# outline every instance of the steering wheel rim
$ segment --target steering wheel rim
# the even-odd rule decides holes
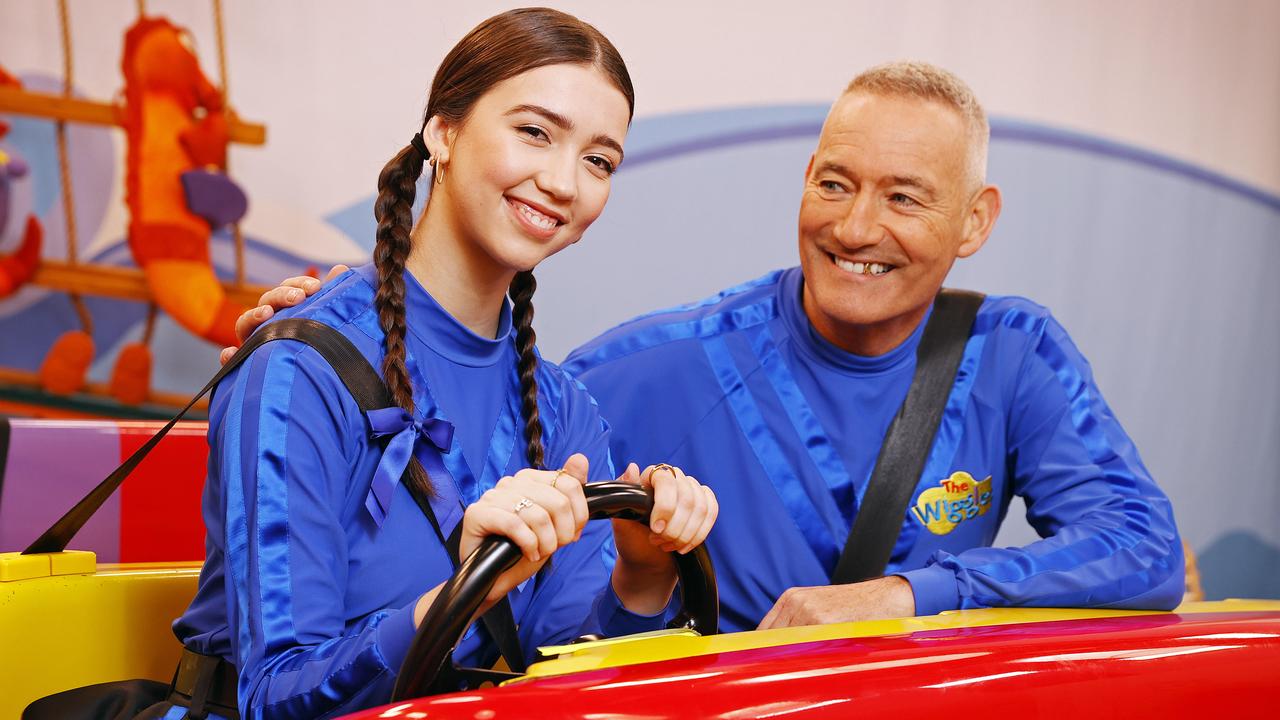
[[[522,551],[512,542],[503,536],[492,536],[485,539],[471,555],[462,561],[452,577],[447,581],[426,613],[401,666],[391,700],[397,701],[448,691],[440,684],[446,664],[452,665],[452,653],[473,617],[499,576],[518,562]],[[681,610],[671,627],[687,626],[704,635],[718,633],[718,594],[712,562],[704,544],[687,554],[673,554],[677,565]],[[646,523],[653,504],[652,491],[629,483],[601,482],[584,485],[590,519],[623,518]]]

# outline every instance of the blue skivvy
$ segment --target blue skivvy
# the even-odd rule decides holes
[[[924,323],[897,348],[877,357],[856,356],[831,345],[810,326],[801,304],[803,275],[797,267],[767,275],[697,303],[660,311],[627,322],[574,351],[563,366],[586,384],[612,425],[612,453],[640,463],[671,462],[715,489],[721,512],[707,542],[718,572],[723,630],[753,630],[788,587],[826,585],[848,535],[889,424],[908,393]],[[979,311],[937,434],[886,570],[909,580],[920,616],[961,608],[1032,605],[1170,609],[1180,601],[1184,584],[1183,553],[1169,500],[1155,484],[1094,384],[1088,364],[1046,309],[1019,297],[987,297]],[[990,548],[1013,494],[1025,498],[1028,520],[1044,539],[1020,548]]]
[[[413,635],[413,608],[419,596],[452,575],[453,566],[434,530],[381,450],[387,441],[372,439],[370,423],[329,365],[311,348],[297,341],[275,341],[258,350],[216,388],[210,407],[210,459],[202,508],[207,529],[206,559],[195,600],[174,626],[179,639],[194,651],[221,656],[239,667],[239,700],[243,717],[302,718],[337,715],[387,702]],[[434,472],[432,506],[446,537],[462,519],[463,509],[504,476],[526,467],[511,311],[505,304],[497,339],[479,338],[453,318],[406,272],[407,366],[415,389],[415,423],[378,429],[414,441],[416,453],[442,461],[446,472]],[[634,615],[621,606],[609,583],[613,555],[611,529],[606,521],[591,521],[579,541],[556,552],[550,570],[538,574],[509,596],[522,648],[530,658],[537,646],[562,642],[584,633],[616,635],[661,628],[663,618]],[[590,480],[613,479],[606,426],[586,390],[553,364],[542,362],[537,373],[547,467],[559,467],[576,451],[590,458]],[[376,272],[369,265],[346,274],[300,307],[279,314],[317,320],[341,331],[379,369],[384,338],[373,307]],[[486,667],[498,657],[497,648],[482,627],[474,627],[455,653],[459,663]],[[375,475],[388,479],[382,491],[373,488]]]

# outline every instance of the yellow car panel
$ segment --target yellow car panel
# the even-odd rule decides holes
[[[641,642],[628,638],[540,648],[543,655],[555,658],[532,665],[525,676],[508,682],[517,683],[527,679],[696,656],[836,639],[907,634],[924,631],[1042,622],[1162,614],[1157,611],[1037,608],[991,608],[947,612],[933,616],[856,622],[736,633],[704,637],[685,631],[670,631],[651,634]],[[1228,600],[1216,602],[1186,602],[1173,612],[1183,614],[1192,613],[1280,611],[1280,601]]]
[[[126,678],[148,678],[169,682],[182,649],[169,627],[195,595],[200,563],[147,563],[126,565],[100,564],[94,573],[92,553],[64,553],[10,558],[17,553],[3,553],[0,564],[0,644],[0,718],[17,718],[30,701],[70,688]],[[33,576],[33,568],[43,571]]]

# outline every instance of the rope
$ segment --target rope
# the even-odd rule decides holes
[[[222,97],[225,105],[229,95],[228,86],[228,77],[226,65],[225,38],[222,5],[221,0],[213,0],[214,15],[220,79],[222,84]]]
[[[72,91],[73,83],[73,59],[71,53],[71,45],[69,23],[69,15],[66,0],[59,0],[59,6],[64,74],[64,95],[69,97]]]
[[[61,189],[63,196],[63,206],[65,219],[68,263],[73,266],[78,263],[76,216],[71,177],[68,147],[67,126],[65,121],[59,119],[56,124],[56,138],[58,147]],[[73,95],[74,71],[69,23],[69,14],[66,0],[59,0],[59,9],[62,45],[62,55],[64,71],[63,96],[69,98]],[[87,308],[79,294],[69,292],[69,298],[86,333],[92,334],[92,320]]]
[[[217,50],[223,105],[224,111],[231,114],[228,104],[229,90],[229,85],[226,61],[225,37],[222,5],[221,0],[212,0],[214,15]],[[239,222],[235,222],[232,227],[235,255],[235,281],[237,285],[243,286],[246,280],[245,269],[245,243]],[[229,151],[227,169],[229,172]]]
[[[144,329],[142,344],[146,345],[150,345],[153,338],[157,316],[158,307],[155,302],[148,303],[148,309]]]
[[[59,160],[67,240],[67,252],[69,264],[74,265],[78,262],[74,205],[71,183],[69,177],[70,171],[68,154],[66,124],[62,121],[58,121],[56,129],[59,155]]]

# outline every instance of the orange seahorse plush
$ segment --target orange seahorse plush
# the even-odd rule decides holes
[[[245,309],[231,304],[215,275],[210,260],[210,236],[216,226],[237,220],[246,207],[243,194],[222,174],[205,171],[226,169],[227,119],[220,91],[202,73],[185,31],[161,17],[142,18],[126,33],[122,65],[125,80],[123,124],[127,135],[126,203],[130,213],[128,240],[134,258],[143,270],[155,303],[189,331],[219,345],[235,345],[234,320]],[[214,195],[232,202],[214,202],[220,209],[207,212],[210,185]]]

